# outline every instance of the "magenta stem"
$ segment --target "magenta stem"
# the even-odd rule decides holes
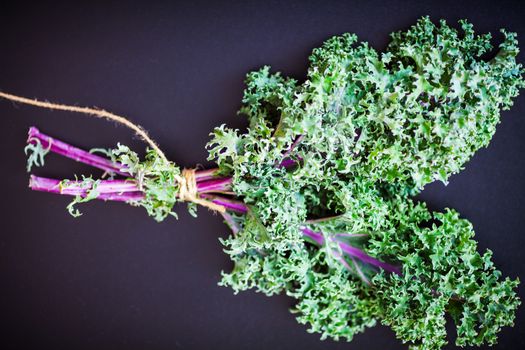
[[[287,159],[283,159],[281,162],[277,167],[282,168],[282,167],[287,168],[289,168],[295,165],[296,165],[296,161],[290,158],[285,158]]]
[[[288,157],[297,146],[302,140],[304,137],[304,135],[299,135],[294,141],[290,147],[287,151],[283,153],[283,158],[284,158]]]
[[[97,189],[99,193],[113,193],[136,192],[140,191],[135,180],[100,180]],[[78,180],[69,180],[61,185],[60,193],[65,194],[70,194],[75,195],[87,189],[83,185],[84,181]],[[31,174],[30,179],[30,185],[34,183],[34,186],[39,188],[41,187],[45,188],[48,187],[52,188],[62,182],[61,180],[52,179],[40,177]]]
[[[29,130],[27,143],[35,144],[39,141],[43,148],[48,149],[52,152],[103,170],[110,173],[114,173],[125,176],[129,176],[129,173],[122,170],[123,166],[117,163],[115,163],[105,158],[88,152],[51,137],[42,133],[35,127],[31,127]]]
[[[354,257],[364,262],[381,268],[388,272],[395,273],[399,275],[401,274],[400,268],[391,264],[385,263],[370,256],[360,249],[352,246],[349,244],[342,242],[338,243],[342,250],[348,254],[349,256]]]
[[[203,194],[199,197],[207,199],[216,204],[221,205],[227,209],[243,214],[247,213],[248,211],[248,207],[241,201],[239,201],[227,198],[220,196],[207,194]]]
[[[387,271],[400,275],[401,273],[400,268],[391,264],[385,263],[370,256],[360,249],[343,242],[337,241],[342,251],[349,255],[350,257],[354,257],[364,262],[374,266],[379,267]],[[324,236],[320,233],[307,228],[308,227],[301,227],[300,230],[302,231],[303,235],[313,240],[317,244],[321,246],[325,244],[325,240]]]
[[[128,182],[125,180],[104,180],[99,183],[97,187],[98,195],[96,199],[118,201],[137,201],[144,198],[144,194],[137,189],[135,184]],[[64,195],[79,196],[83,197],[87,196],[88,191],[92,189],[91,186],[87,187],[82,185],[82,181],[72,180],[61,186],[62,181],[54,179],[39,177],[32,175],[30,177],[29,187],[33,190]],[[133,189],[136,191],[129,191]]]
[[[35,144],[39,141],[44,149],[49,148],[51,152],[55,153],[80,162],[90,165],[108,172],[112,172],[124,176],[129,176],[130,174],[124,170],[121,169],[125,168],[120,164],[109,160],[105,158],[78,148],[67,143],[40,132],[38,128],[34,127],[30,127],[28,134],[28,143]],[[218,168],[213,168],[211,169],[199,170],[195,172],[195,178],[197,183],[209,180],[213,180],[217,178]],[[223,178],[219,180],[231,183],[231,178]],[[210,182],[205,185],[209,186]]]
[[[197,182],[197,190],[199,193],[216,192],[222,192],[231,191],[231,187],[232,179],[231,177],[225,177],[227,178],[222,178]]]
[[[195,178],[197,183],[208,180],[215,179],[219,170],[218,168],[211,168],[213,169],[200,170],[196,171],[195,174]]]
[[[238,233],[241,229],[240,225],[236,222],[232,215],[226,212],[220,214],[224,217],[224,219],[226,224],[229,226],[232,231],[233,234],[235,235],[239,234]]]
[[[139,200],[144,198],[144,193],[139,189],[137,181],[133,180],[99,180],[97,187],[98,199],[125,201],[130,200]],[[31,175],[29,186],[32,190],[75,196],[86,196],[91,187],[86,187],[85,182],[78,180],[61,181],[61,180],[45,178]],[[223,206],[229,210],[244,214],[249,210],[243,202],[227,198],[220,196],[203,193],[201,197]],[[213,186],[209,183],[209,188],[218,188],[219,185]],[[224,180],[219,180],[224,184],[228,183],[228,179]]]
[[[296,165],[298,160],[299,162],[303,160],[303,158],[299,156],[296,156],[297,160],[292,159],[289,157],[290,155],[297,146],[302,140],[304,137],[304,135],[299,135],[293,142],[289,148],[289,149],[284,152],[282,156],[282,160],[281,162],[276,164],[277,167],[280,167],[289,168]]]
[[[324,236],[320,233],[314,231],[304,226],[299,229],[302,231],[303,235],[311,239],[317,244],[321,246],[324,245],[325,241]]]
[[[103,193],[98,195],[96,199],[107,201],[115,201],[128,202],[133,201],[131,202],[136,202],[140,201],[144,199],[144,193],[142,192],[127,192],[123,193]],[[83,197],[87,195],[79,195]]]

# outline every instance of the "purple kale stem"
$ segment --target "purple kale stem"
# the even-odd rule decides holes
[[[300,229],[305,236],[311,239],[316,243],[321,246],[324,245],[325,241],[325,240],[323,235],[308,228],[303,226]]]
[[[296,164],[295,160],[289,158],[285,158],[287,159],[282,160],[278,167],[282,167],[287,168],[294,166]]]
[[[53,193],[60,193],[60,180],[46,178],[34,176],[35,175],[30,175],[29,187],[33,190]]]
[[[233,217],[233,216],[226,212],[220,214],[224,217],[224,219],[226,224],[229,226],[232,231],[233,235],[237,235],[238,233],[241,229],[240,225],[237,223]]]
[[[110,173],[114,173],[125,176],[129,176],[129,174],[121,169],[123,169],[122,165],[111,161],[105,158],[88,152],[51,137],[42,133],[35,127],[30,127],[28,134],[28,138],[27,142],[33,144],[40,142],[41,146],[46,149],[50,148],[50,151],[66,157],[89,165],[103,170]]]
[[[385,263],[374,258],[366,254],[365,252],[346,243],[337,241],[343,252],[347,253],[350,257],[354,257],[364,262],[381,268],[387,271],[400,275],[401,273],[399,267]],[[319,245],[322,246],[325,242],[324,236],[320,233],[307,228],[303,226],[300,229],[305,236],[311,239]]]
[[[227,210],[229,210],[244,214],[248,212],[248,207],[243,202],[234,200],[219,196],[215,195],[203,194],[199,197],[207,199],[216,204],[224,206]]]
[[[197,183],[208,180],[215,179],[219,170],[218,168],[212,168],[214,169],[198,170],[195,173],[195,179]]]
[[[333,235],[336,237],[354,238],[359,237],[368,237],[368,234],[362,233],[337,233]]]
[[[236,203],[232,201],[226,201],[222,199],[213,199],[212,202],[223,206],[227,209],[244,214],[245,213],[247,212],[247,209],[245,205],[241,203]]]
[[[328,221],[342,217],[342,215],[336,215],[334,216],[326,217],[315,219],[311,219],[306,221],[307,224],[310,224],[323,222]]]
[[[338,243],[342,250],[350,256],[358,259],[364,262],[381,268],[389,272],[395,273],[399,275],[401,274],[400,268],[391,264],[385,263],[370,256],[360,249],[343,242],[338,242]]]
[[[133,180],[100,180],[96,190],[102,193],[117,193],[132,192],[136,192],[140,191],[137,182]],[[76,187],[80,188],[82,181],[69,181],[68,183],[62,186],[62,191],[69,189],[73,189]]]
[[[144,199],[144,193],[142,192],[126,192],[124,193],[109,193],[99,194],[96,199],[102,200],[109,201],[136,202],[140,201]],[[82,197],[86,195],[81,195]]]
[[[226,178],[222,178],[211,180],[204,181],[200,182],[197,182],[197,190],[199,193],[214,192],[221,192],[230,191],[231,189],[232,177],[228,177]]]
[[[335,250],[330,251],[336,258],[347,270],[352,272],[353,269],[350,266],[343,255],[339,252]],[[372,285],[371,284],[369,280],[364,274],[356,262],[354,258],[355,257],[350,257],[351,260],[356,272],[358,275],[363,281],[365,283],[368,285]]]
[[[350,257],[350,258],[352,261],[354,267],[358,274],[361,278],[367,285],[371,285],[371,283],[370,281],[365,275],[357,263],[354,257]]]
[[[135,180],[100,180],[96,190],[100,193],[113,193],[136,192],[140,191]],[[75,195],[81,192],[85,192],[86,188],[82,186],[84,181],[78,180],[68,180],[64,183],[63,183],[60,189],[62,194],[71,194]],[[37,186],[41,186],[53,188],[55,185],[59,185],[62,182],[59,180],[51,179],[30,175],[30,184],[33,183]]]
[[[298,160],[302,162],[303,158],[299,156],[297,156],[297,160],[291,159],[289,156],[301,141],[304,137],[304,135],[299,135],[293,142],[289,148],[282,155],[282,160],[280,163],[276,162],[276,166],[280,168],[285,167],[283,168],[288,168],[296,165]]]
[[[304,137],[304,135],[300,135],[296,137],[296,138],[293,142],[289,149],[285,152],[283,154],[283,158],[284,158],[288,157],[297,146],[302,140]]]
[[[297,159],[287,158],[283,159],[277,166],[277,167],[282,168],[282,167],[287,168],[293,167],[303,160],[303,158],[299,156],[296,156]]]
[[[96,199],[118,201],[137,201],[144,198],[144,194],[139,191],[135,183],[124,180],[101,180],[97,188],[98,195]],[[81,181],[71,180],[61,186],[62,181],[61,180],[39,177],[32,175],[30,177],[29,187],[33,190],[59,194],[85,197],[91,188],[81,187]]]

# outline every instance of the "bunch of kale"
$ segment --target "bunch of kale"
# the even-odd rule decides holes
[[[471,223],[449,208],[443,213],[429,211],[424,204],[412,200],[428,183],[438,180],[446,183],[450,175],[459,172],[477,150],[488,145],[499,123],[500,111],[508,109],[524,84],[522,65],[515,63],[518,50],[515,34],[502,31],[504,39],[492,60],[482,58],[491,51],[490,35],[475,35],[471,24],[462,20],[460,33],[442,21],[437,27],[425,16],[407,31],[394,33],[386,52],[380,53],[350,34],[331,38],[311,55],[307,79],[302,83],[270,73],[268,66],[249,74],[240,114],[247,115],[250,125],[244,134],[221,125],[212,134],[209,159],[217,163],[218,169],[202,171],[196,176],[198,194],[227,208],[224,218],[234,233],[222,243],[234,263],[233,271],[223,274],[222,285],[233,287],[236,292],[253,288],[268,295],[284,293],[298,300],[293,310],[299,322],[329,338],[351,340],[354,335],[378,323],[390,326],[401,340],[418,349],[439,349],[447,343],[445,325],[448,314],[457,327],[456,345],[495,344],[500,327],[513,325],[515,311],[520,303],[515,291],[519,280],[503,279],[491,260],[491,252],[478,253]],[[173,205],[180,200],[175,182],[181,171],[174,163],[166,164],[151,150],[144,161],[124,145],[108,153],[111,161],[76,150],[73,158],[89,159],[90,164],[126,176],[128,180],[102,180],[62,181],[31,177],[33,189],[76,195],[75,203],[98,198],[123,201],[142,206],[159,221],[173,213]],[[29,144],[33,163],[50,150],[68,156],[72,148],[53,149],[51,139],[34,129]]]

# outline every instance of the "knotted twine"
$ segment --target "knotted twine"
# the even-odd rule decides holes
[[[179,185],[178,195],[181,200],[195,203],[206,207],[212,210],[222,213],[226,211],[224,206],[215,203],[201,198],[198,195],[198,191],[195,174],[196,169],[188,169],[184,168],[182,172],[181,176],[174,176]]]
[[[126,118],[101,109],[86,107],[81,107],[54,103],[27,98],[6,93],[0,91],[0,97],[16,102],[46,109],[66,111],[83,114],[116,122],[125,126],[132,130],[156,152],[163,161],[169,163],[167,158],[155,141],[151,139],[145,129],[139,125],[133,123]],[[225,213],[225,207],[221,205],[200,198],[198,194],[195,173],[195,169],[183,169],[181,175],[174,176],[179,187],[178,197],[183,201],[191,202],[221,213]]]

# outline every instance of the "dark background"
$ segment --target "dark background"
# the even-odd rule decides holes
[[[319,340],[318,334],[310,335],[287,310],[294,301],[284,296],[269,298],[251,291],[234,296],[231,290],[216,286],[221,270],[232,268],[217,239],[229,233],[219,217],[202,210],[198,219],[190,218],[181,206],[180,220],[169,219],[158,225],[142,210],[121,204],[95,202],[82,205],[83,216],[74,220],[64,209],[70,198],[29,191],[23,151],[28,127],[35,124],[44,132],[84,148],[113,147],[118,141],[141,151],[145,146],[128,131],[111,123],[61,112],[49,112],[0,100],[1,127],[0,276],[0,349],[83,349],[404,349],[388,328],[378,326],[356,337],[352,343]],[[305,77],[308,53],[332,35],[352,31],[378,49],[386,47],[389,32],[405,29],[423,15],[446,19],[451,23],[467,17],[479,32],[494,32],[496,44],[501,40],[500,27],[516,32],[525,48],[525,7],[516,2],[492,1],[445,1],[281,2],[277,1],[213,3],[190,1],[183,3],[145,3],[33,4],[22,2],[15,7],[0,5],[0,90],[63,103],[101,107],[126,116],[147,128],[169,157],[185,167],[207,162],[204,146],[213,127],[223,123],[243,129],[246,121],[236,115],[242,94],[244,75],[265,64],[301,81]],[[525,93],[517,99],[513,109],[502,114],[502,122],[489,148],[479,152],[460,175],[453,176],[449,185],[433,184],[421,196],[434,208],[454,207],[475,224],[480,249],[492,248],[496,264],[508,276],[525,278],[524,245]],[[33,170],[36,175],[60,178],[89,172],[93,169],[50,155],[45,167]],[[525,306],[518,310],[516,327],[503,329],[497,349],[524,349]],[[525,300],[524,286],[518,291]]]

